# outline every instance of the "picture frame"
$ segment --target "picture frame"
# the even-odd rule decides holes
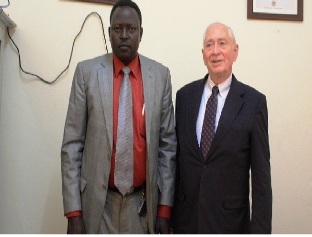
[[[116,0],[79,0],[82,1],[87,2],[100,3],[109,5],[113,5],[118,1]]]
[[[247,19],[257,19],[272,20],[295,21],[303,21],[303,0],[247,0]]]

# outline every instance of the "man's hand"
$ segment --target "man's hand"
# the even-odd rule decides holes
[[[156,222],[156,226],[155,230],[156,234],[170,234],[170,220],[165,218],[157,217]]]
[[[77,216],[79,217],[70,217],[68,220],[68,225],[67,234],[84,234],[86,233],[84,224],[81,216]]]

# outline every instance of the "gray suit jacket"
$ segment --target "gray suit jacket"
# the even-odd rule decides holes
[[[75,73],[72,86],[64,132],[61,154],[62,184],[64,211],[66,213],[77,210],[82,210],[85,225],[87,233],[97,233],[104,208],[108,186],[108,182],[111,164],[113,137],[113,61],[112,54],[107,54],[96,58],[78,63]],[[148,227],[150,232],[154,233],[155,220],[157,213],[158,204],[173,206],[176,144],[176,138],[174,124],[174,113],[172,99],[171,79],[169,69],[158,63],[139,54],[144,90],[146,126],[147,154],[147,165],[146,190]]]

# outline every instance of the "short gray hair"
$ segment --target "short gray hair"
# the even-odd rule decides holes
[[[207,27],[204,33],[203,38],[203,44],[205,43],[205,39],[207,32],[212,26],[216,25],[220,25],[224,27],[228,30],[228,33],[230,37],[233,41],[234,44],[236,44],[236,39],[233,31],[230,27],[225,24],[219,22],[215,22],[211,24],[207,26]]]

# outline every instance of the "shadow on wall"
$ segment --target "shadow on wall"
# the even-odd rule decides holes
[[[59,162],[55,162],[56,166],[53,170],[51,180],[48,191],[46,201],[42,223],[40,231],[41,234],[66,234],[67,224],[67,220],[64,216],[63,211],[63,202],[61,192],[62,187],[61,180],[61,167],[60,163],[61,161],[59,158]]]

